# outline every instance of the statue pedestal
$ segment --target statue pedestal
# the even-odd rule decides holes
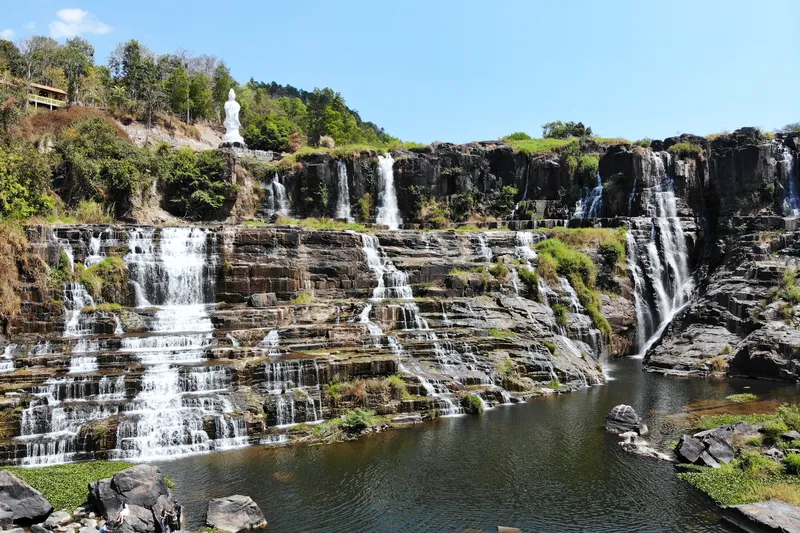
[[[246,149],[247,147],[243,140],[240,142],[234,142],[226,141],[222,140],[224,141],[219,145],[219,148],[239,148]]]

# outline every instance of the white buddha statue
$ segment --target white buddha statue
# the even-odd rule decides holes
[[[224,104],[225,116],[224,124],[226,131],[222,139],[222,143],[238,143],[244,146],[244,141],[239,132],[241,124],[239,119],[240,105],[235,99],[235,91],[231,88],[229,92],[228,101]]]

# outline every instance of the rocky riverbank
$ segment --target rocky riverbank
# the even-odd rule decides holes
[[[32,533],[97,533],[103,525],[116,533],[162,533],[161,517],[163,512],[175,514],[175,522],[181,530],[186,518],[172,495],[169,480],[156,468],[145,464],[125,469],[121,469],[110,478],[93,481],[88,484],[88,492],[84,491],[85,503],[67,508],[56,510],[40,491],[20,479],[9,470],[0,470],[0,525],[8,531],[23,532],[22,525]],[[209,500],[206,518],[207,526],[219,531],[233,533],[266,527],[267,523],[261,510],[249,497],[237,495]],[[57,475],[50,481],[36,475],[34,483],[55,494],[60,494],[68,486],[73,485],[76,480]],[[54,481],[63,485],[56,486]]]

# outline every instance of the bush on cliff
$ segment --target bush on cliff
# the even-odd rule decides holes
[[[127,292],[128,280],[127,267],[122,259],[116,256],[111,256],[104,259],[100,262],[87,268],[82,269],[80,264],[76,265],[76,272],[78,279],[92,297],[96,299],[101,297],[109,301],[119,303],[120,300],[124,300]]]
[[[342,428],[347,432],[352,434],[356,433],[360,433],[376,424],[375,415],[374,411],[357,408],[349,411],[344,416],[342,422]]]
[[[4,223],[0,225],[0,318],[4,322],[14,317],[19,312],[21,303],[18,291],[20,287],[20,266],[26,267],[28,252],[28,243],[26,235],[21,228]]]
[[[585,254],[576,250],[557,238],[549,238],[538,243],[536,247],[539,252],[540,256],[549,256],[556,261],[558,274],[568,277],[572,274],[578,274],[584,282],[588,288],[594,288],[597,275],[597,268],[593,261]]]
[[[702,154],[702,147],[697,144],[689,142],[682,142],[673,145],[667,150],[675,156],[683,158],[694,158]]]
[[[196,152],[188,148],[183,148],[173,151],[163,146],[157,153],[165,162],[163,185],[168,210],[176,215],[193,220],[206,220],[212,218],[235,190],[235,186],[225,179],[224,161],[220,152],[215,150]]]
[[[483,413],[484,409],[484,404],[480,397],[476,394],[470,393],[463,397],[462,402],[462,406],[465,412],[469,414],[473,414],[478,415]]]
[[[36,215],[45,214],[54,208],[55,201],[50,192],[50,165],[48,156],[42,154],[32,145],[25,143],[21,143],[8,146],[0,146],[0,219],[21,219]]]

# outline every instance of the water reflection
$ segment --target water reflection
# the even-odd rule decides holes
[[[270,450],[256,447],[182,459],[159,465],[172,477],[193,529],[201,526],[208,499],[234,494],[247,494],[257,501],[266,515],[270,532],[461,532],[468,529],[494,531],[497,525],[513,525],[531,532],[712,532],[727,531],[718,521],[718,512],[708,499],[675,477],[672,464],[625,454],[615,438],[602,431],[605,415],[617,403],[629,403],[642,414],[674,412],[694,400],[719,398],[748,389],[764,398],[796,399],[796,387],[746,380],[705,380],[665,377],[641,372],[641,362],[629,360],[611,364],[616,381],[581,392],[534,401],[522,406],[498,408],[478,417],[447,419],[411,429],[388,432],[357,441],[327,446]]]

